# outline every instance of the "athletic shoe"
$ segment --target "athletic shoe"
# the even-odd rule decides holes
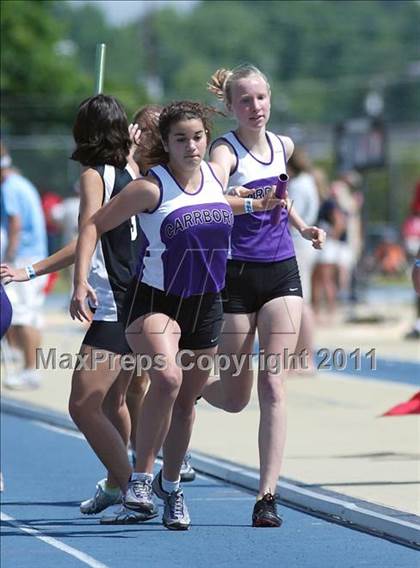
[[[257,501],[254,507],[252,517],[252,527],[280,527],[282,523],[282,518],[278,515],[276,503],[278,499],[278,495],[273,495],[267,492],[263,497],[263,498]]]
[[[3,382],[4,387],[9,389],[16,390],[22,390],[27,389],[27,385],[22,379],[20,375],[11,374],[7,374]]]
[[[158,514],[157,509],[154,514],[145,514],[129,509],[123,505],[121,505],[118,507],[108,515],[103,516],[100,520],[100,524],[107,525],[121,525],[134,524],[144,522],[156,517]]]
[[[119,492],[116,494],[111,494],[107,493],[105,489],[106,485],[106,479],[101,479],[97,484],[95,493],[93,497],[85,501],[80,504],[80,510],[82,514],[91,515],[96,514],[101,512],[109,506],[121,503],[121,493]]]
[[[23,353],[20,349],[13,347],[11,347],[8,343],[5,345],[5,349],[2,349],[2,355],[4,351],[5,352],[5,356],[7,361],[12,364],[22,364],[24,359]]]
[[[127,490],[122,503],[128,508],[146,515],[151,515],[156,516],[158,509],[153,499],[152,483],[151,479],[146,479],[142,480],[130,480],[128,484]]]
[[[29,369],[22,372],[23,377],[25,382],[27,383],[29,387],[33,389],[37,389],[40,388],[41,384],[41,378],[39,372],[38,372],[34,369]]]
[[[161,499],[164,501],[164,511],[162,521],[165,527],[171,530],[188,530],[191,523],[188,510],[184,500],[184,496],[181,489],[169,493],[165,491],[162,486],[162,471],[154,478],[152,485],[154,493]]]
[[[187,482],[194,481],[196,476],[196,473],[194,469],[191,464],[191,456],[189,452],[187,452],[184,457],[181,467],[180,474],[180,478],[181,482]]]
[[[39,375],[36,371],[32,370],[23,370],[20,374],[14,375],[9,375],[5,377],[4,384],[5,387],[14,390],[31,390],[36,389],[40,387],[40,379]]]

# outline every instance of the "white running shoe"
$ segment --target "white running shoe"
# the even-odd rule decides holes
[[[164,502],[164,511],[162,521],[165,527],[171,530],[188,530],[191,524],[189,513],[185,502],[183,493],[181,489],[169,493],[165,491],[162,486],[162,469],[154,479],[152,484],[154,493]]]
[[[154,518],[159,514],[157,510],[154,514],[145,514],[129,509],[123,505],[120,505],[113,510],[110,515],[104,515],[100,520],[100,524],[109,525],[121,525],[134,524],[147,521]]]
[[[38,373],[34,370],[25,370],[18,374],[11,374],[6,376],[4,383],[4,387],[14,390],[31,390],[36,389],[40,387],[40,378]]]
[[[130,480],[128,484],[127,490],[122,503],[128,508],[144,514],[156,516],[158,509],[153,499],[152,483],[151,479],[145,479],[141,480]]]
[[[115,495],[107,493],[105,489],[106,485],[106,479],[101,479],[97,484],[95,493],[93,497],[85,501],[80,504],[80,510],[82,514],[91,515],[99,513],[111,505],[115,505],[121,503],[121,492]]]
[[[19,364],[23,364],[24,357],[23,353],[20,349],[13,347],[11,347],[9,343],[7,349],[4,350],[7,351],[7,358],[10,363],[15,365]]]

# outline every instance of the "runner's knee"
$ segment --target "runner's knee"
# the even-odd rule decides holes
[[[260,401],[265,404],[274,405],[279,405],[285,403],[285,389],[282,381],[278,375],[267,374],[261,381],[259,388],[259,395]]]

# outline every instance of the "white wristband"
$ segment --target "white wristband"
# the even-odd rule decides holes
[[[31,280],[35,278],[36,277],[36,273],[33,267],[33,265],[29,265],[25,267],[25,269],[28,279]]]
[[[245,198],[244,201],[244,212],[248,214],[253,212],[254,211],[253,204],[253,199],[251,198]]]

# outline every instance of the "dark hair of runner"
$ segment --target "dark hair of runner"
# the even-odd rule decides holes
[[[115,97],[100,94],[86,99],[80,104],[73,128],[73,135],[76,147],[70,158],[86,166],[95,166],[107,164],[123,169],[126,164],[131,145],[128,128],[128,123],[126,113]]]

